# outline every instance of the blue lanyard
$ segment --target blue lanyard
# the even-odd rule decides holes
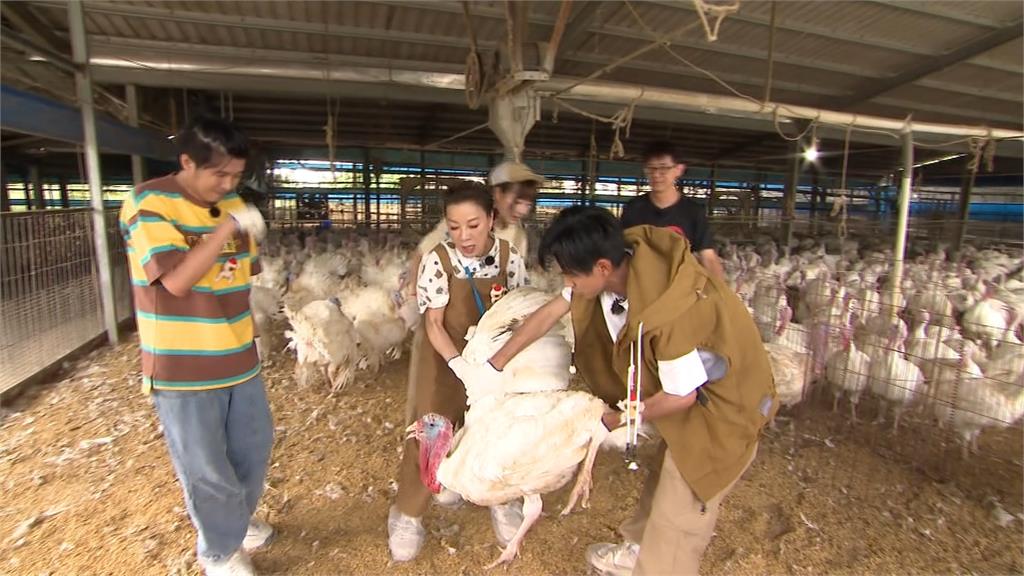
[[[479,293],[473,280],[473,274],[468,266],[463,266],[465,272],[468,278],[474,297],[477,308],[481,316],[485,313],[485,310],[481,295]]]

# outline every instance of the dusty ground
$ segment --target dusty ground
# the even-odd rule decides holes
[[[964,464],[955,445],[944,448],[934,439],[945,434],[919,422],[901,430],[899,437],[869,423],[854,426],[810,402],[768,434],[749,474],[727,501],[704,566],[707,574],[1014,574],[1023,572],[1021,508],[1021,429],[984,433],[981,453]],[[138,390],[137,346],[132,343],[101,350],[68,368],[64,379],[29,391],[5,411],[0,429],[0,574],[198,574],[192,555],[194,538],[151,406]],[[262,513],[281,530],[277,541],[254,559],[260,572],[298,574],[478,574],[497,554],[486,510],[466,506],[454,512],[433,508],[426,521],[431,535],[417,562],[388,566],[385,521],[398,461],[405,388],[405,362],[392,363],[378,378],[367,378],[331,399],[320,389],[298,389],[291,379],[291,361],[281,356],[265,372],[278,433]],[[583,553],[588,543],[615,539],[615,528],[635,503],[644,472],[628,472],[617,454],[603,453],[597,462],[592,508],[561,519],[556,514],[568,490],[545,497],[547,514],[527,536],[522,555],[508,572],[519,574],[587,574]]]

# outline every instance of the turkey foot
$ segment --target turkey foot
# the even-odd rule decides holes
[[[484,568],[488,570],[500,564],[507,564],[513,560],[518,556],[520,546],[527,532],[541,515],[543,504],[540,495],[532,494],[524,495],[523,516],[523,521],[516,533],[505,548],[499,558]]]

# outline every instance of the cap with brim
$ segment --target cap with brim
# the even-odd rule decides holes
[[[490,185],[495,186],[507,183],[524,182],[535,182],[538,187],[543,186],[545,179],[533,171],[526,165],[521,163],[510,161],[506,161],[493,168],[490,174],[489,179]]]

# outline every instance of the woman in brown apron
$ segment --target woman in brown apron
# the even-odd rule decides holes
[[[410,403],[415,408],[409,423],[430,412],[441,414],[460,427],[467,407],[465,388],[450,367],[463,360],[459,355],[466,344],[465,335],[491,305],[490,293],[495,283],[511,290],[526,282],[525,264],[521,255],[506,240],[496,239],[492,233],[494,205],[492,195],[482,186],[471,181],[451,186],[445,198],[445,215],[450,236],[423,256],[417,283],[417,300],[424,317],[413,344],[419,347],[412,356],[409,376],[417,380]],[[432,495],[420,480],[417,442],[411,439],[406,442],[399,473],[399,488],[388,518],[389,548],[394,561],[407,561],[415,558],[421,548],[425,533],[421,520]],[[513,535],[521,519],[514,507],[492,508],[492,518],[500,540]]]

